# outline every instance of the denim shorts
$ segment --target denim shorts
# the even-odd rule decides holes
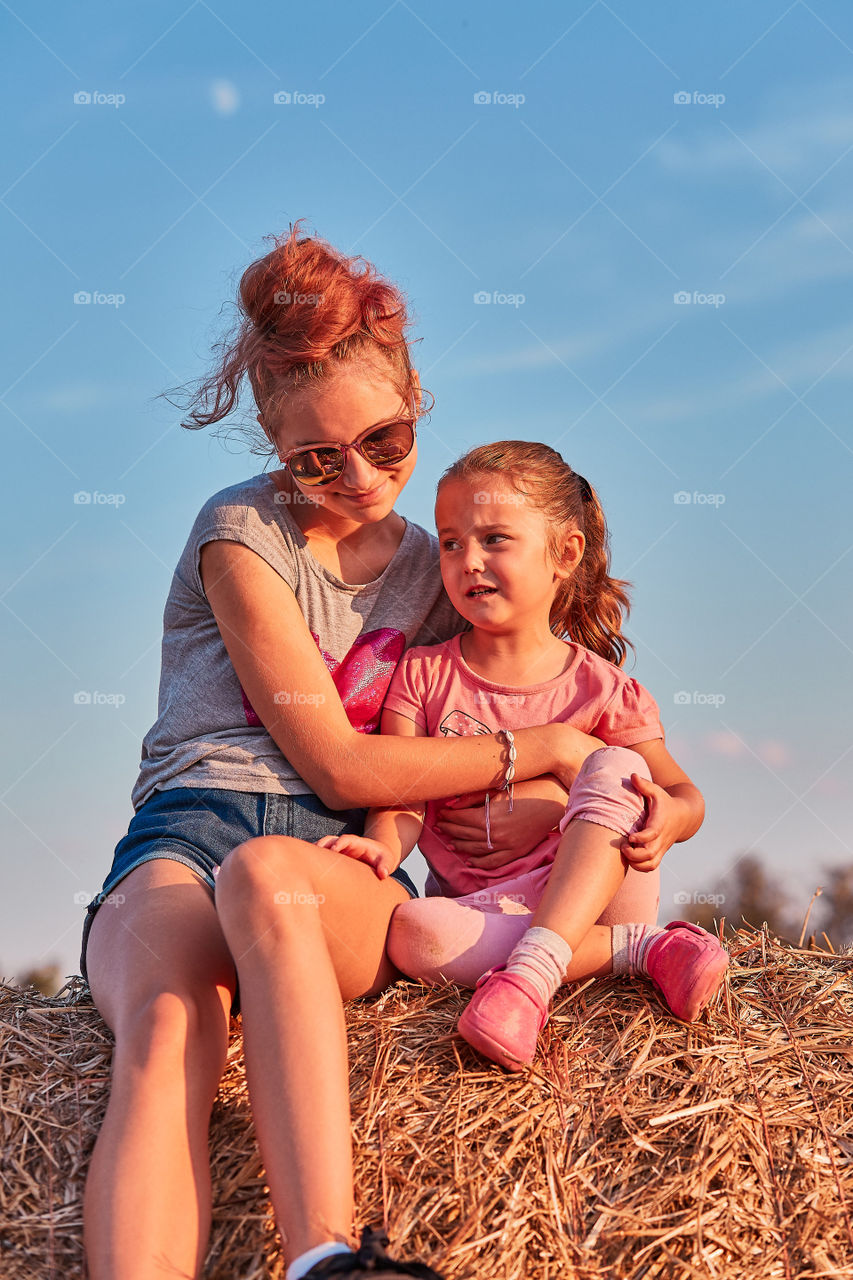
[[[363,832],[366,810],[360,808],[341,811],[330,810],[313,794],[290,796],[272,793],[250,793],[217,788],[182,787],[155,791],[133,816],[126,834],[116,846],[112,865],[100,891],[87,907],[83,928],[80,970],[87,983],[86,946],[94,915],[113,889],[127,874],[146,862],[162,858],[176,861],[192,869],[213,893],[215,885],[213,871],[231,850],[248,839],[264,835],[284,835],[314,842],[327,835]],[[414,898],[419,894],[405,871],[399,869],[392,874]],[[235,1015],[239,1009],[239,992],[231,1008]]]

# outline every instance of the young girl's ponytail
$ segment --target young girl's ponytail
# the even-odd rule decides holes
[[[340,364],[357,361],[391,379],[405,401],[413,404],[418,417],[429,408],[433,398],[416,388],[406,331],[410,324],[406,301],[401,291],[361,257],[348,258],[322,239],[299,236],[300,222],[294,223],[286,235],[271,238],[274,248],[243,271],[237,299],[238,320],[233,330],[215,345],[216,368],[182,395],[186,414],[181,426],[196,430],[219,422],[236,408],[247,377],[259,411],[270,418],[294,390],[321,381]],[[275,452],[254,432],[253,453]]]
[[[629,582],[609,576],[610,553],[609,536],[602,507],[593,488],[566,464],[560,454],[545,444],[520,441],[503,441],[475,448],[449,467],[440,479],[439,486],[452,478],[474,483],[489,475],[502,478],[546,517],[548,550],[554,560],[560,560],[566,535],[576,529],[586,536],[582,560],[570,578],[560,582],[550,613],[550,630],[587,648],[620,668],[624,663],[628,647],[635,647],[622,633],[623,620],[630,613]]]
[[[629,582],[609,576],[610,558],[610,543],[604,513],[597,495],[587,481],[573,473],[578,481],[582,507],[582,522],[577,525],[586,537],[584,553],[577,570],[568,581],[560,583],[551,614],[552,630],[556,619],[560,627],[572,639],[620,667],[624,664],[628,646],[635,647],[621,633],[623,622],[630,613]]]

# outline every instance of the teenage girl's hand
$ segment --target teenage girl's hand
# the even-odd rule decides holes
[[[397,864],[391,852],[386,846],[375,840],[353,834],[346,833],[338,836],[326,836],[315,842],[318,846],[338,852],[357,860],[363,861],[372,867],[377,877],[381,880],[387,878],[391,872],[397,869]]]
[[[571,788],[580,769],[587,757],[595,751],[606,745],[601,739],[586,733],[571,724],[563,722],[552,722],[543,728],[550,734],[554,734],[557,745],[558,756],[556,765],[552,767],[552,772],[563,784],[567,791]]]
[[[680,798],[670,796],[664,788],[637,773],[631,775],[632,784],[639,794],[647,799],[647,815],[644,828],[626,837],[621,847],[621,852],[630,865],[639,871],[648,872],[658,867],[668,849],[681,837],[685,819],[685,802]]]

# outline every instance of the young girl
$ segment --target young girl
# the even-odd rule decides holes
[[[296,228],[246,269],[240,283],[238,325],[220,349],[221,362],[196,394],[186,427],[216,424],[235,408],[248,380],[263,435],[255,448],[280,465],[216,493],[200,510],[176,568],[165,609],[158,718],[144,739],[132,819],[84,922],[81,970],[115,1039],[109,1105],[91,1160],[85,1195],[85,1243],[90,1280],[201,1274],[210,1226],[209,1118],[227,1056],[230,1016],[241,1002],[249,1095],[267,1182],[288,1257],[288,1280],[325,1276],[434,1275],[423,1263],[388,1261],[373,1234],[355,1252],[347,1052],[342,1000],[380,992],[399,975],[384,953],[391,913],[415,892],[400,875],[379,883],[369,868],[316,845],[326,835],[363,830],[364,806],[408,803],[498,784],[503,747],[497,736],[411,741],[372,733],[395,665],[406,648],[447,639],[461,624],[441,585],[436,539],[394,510],[416,460],[416,428],[425,403],[408,345],[406,299],[373,268]],[[500,829],[518,853],[540,840],[554,823],[552,771],[568,786],[597,741],[566,723],[518,732],[519,813]]]
[[[429,897],[395,909],[387,952],[401,971],[427,981],[452,980],[478,989],[459,1021],[460,1034],[484,1055],[514,1070],[532,1061],[550,1001],[561,982],[614,972],[646,976],[655,984],[676,1016],[692,1021],[721,984],[729,958],[713,937],[688,922],[656,928],[660,860],[671,845],[696,833],[704,814],[702,796],[665,749],[657,706],[645,689],[620,671],[627,645],[620,631],[628,584],[608,576],[608,537],[602,509],[590,485],[546,445],[509,440],[475,449],[449,468],[439,484],[436,507],[442,576],[449,598],[471,627],[441,645],[409,649],[392,680],[381,717],[384,734],[451,737],[502,734],[507,750],[502,790],[512,808],[514,735],[502,727],[552,720],[571,723],[607,744],[589,755],[577,776],[560,827],[525,854],[464,855],[436,830],[438,807],[372,809],[363,836],[324,837],[321,844],[370,863],[382,879],[419,843],[430,869]],[[497,799],[485,793],[486,830]],[[465,824],[444,829],[467,835]]]

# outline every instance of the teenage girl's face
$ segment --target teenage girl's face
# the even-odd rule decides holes
[[[473,485],[456,479],[441,484],[436,503],[436,523],[440,548],[441,573],[447,593],[458,612],[478,629],[499,634],[531,627],[547,629],[551,606],[560,581],[569,576],[582,555],[583,541],[581,534],[567,541],[566,564],[556,565],[548,552],[546,518],[509,485],[492,476],[485,476]]]
[[[261,414],[259,419],[282,456],[299,446],[326,443],[349,444],[374,426],[402,419],[413,419],[412,409],[389,380],[381,379],[377,373],[352,366],[343,366],[326,381],[305,391],[300,390],[287,400],[276,419],[270,422]],[[376,468],[355,450],[348,451],[344,473],[333,482],[319,486],[295,485],[328,518],[363,524],[377,523],[390,514],[401,491],[411,476],[417,457],[417,444],[402,462],[390,468]]]

